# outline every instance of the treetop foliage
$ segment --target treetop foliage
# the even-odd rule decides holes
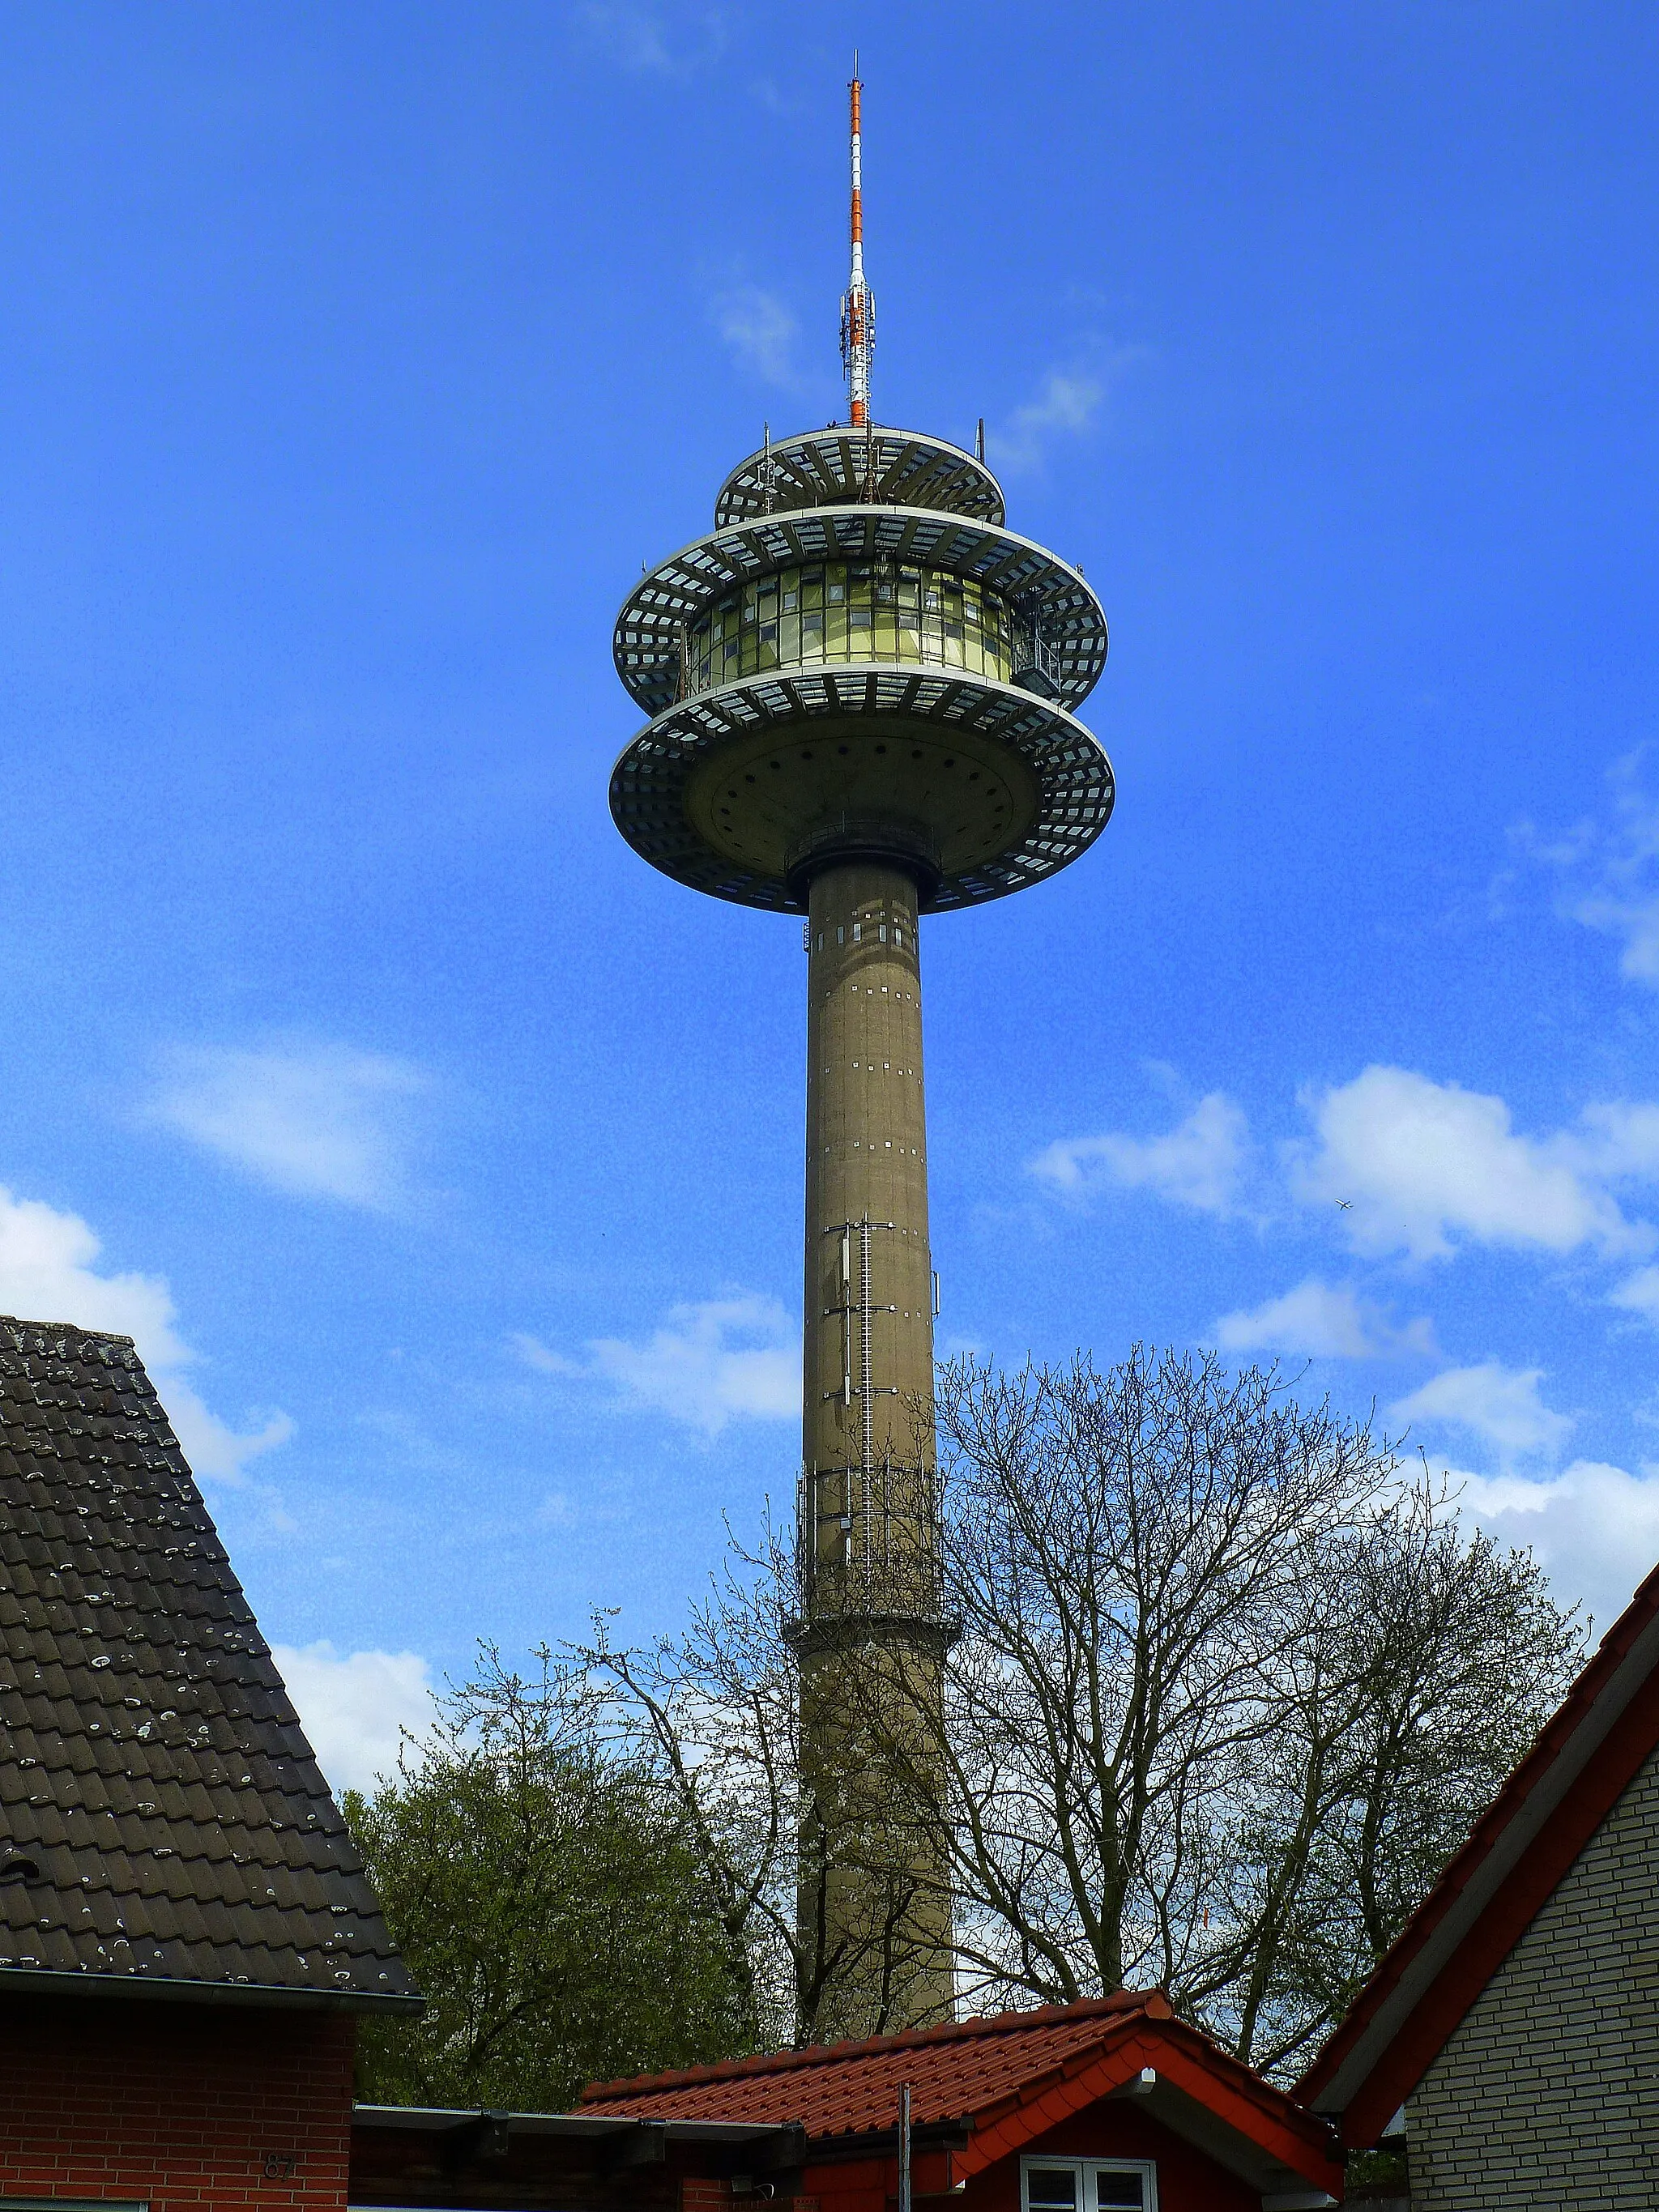
[[[369,2021],[360,2040],[359,2095],[371,2101],[556,2111],[570,2107],[586,2080],[705,2061],[753,2048],[757,2030],[744,1959],[732,1959],[681,1802],[652,1766],[619,1756],[602,1740],[595,1700],[578,1672],[542,1650],[533,1677],[515,1674],[486,1645],[473,1680],[441,1700],[428,1733],[404,1745],[398,1771],[368,1797],[349,1793],[343,1809],[428,2008],[418,2022]]]

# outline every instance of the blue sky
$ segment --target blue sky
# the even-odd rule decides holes
[[[1310,1362],[1304,1386],[1403,1427],[1604,1621],[1659,1552],[1659,650],[1655,642],[1659,19],[1637,5],[853,7],[628,4],[4,8],[1,349],[0,1309],[137,1333],[336,1779],[362,1779],[420,1692],[487,1635],[515,1650],[615,1604],[629,1631],[670,1626],[723,1540],[793,1485],[804,976],[796,926],[696,898],[636,862],[608,823],[606,774],[636,720],[609,664],[611,620],[639,568],[706,528],[719,480],[760,438],[837,414],[845,78],[861,47],[878,416],[968,441],[983,415],[1015,526],[1083,564],[1113,626],[1108,672],[1085,711],[1117,766],[1119,811],[1094,852],[1054,884],[925,932],[935,1240],[947,1345],[1111,1359],[1137,1337]]]

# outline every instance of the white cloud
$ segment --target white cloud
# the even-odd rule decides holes
[[[416,1653],[360,1650],[341,1657],[325,1639],[304,1647],[274,1645],[272,1655],[324,1773],[334,1789],[371,1790],[377,1777],[395,1772],[403,1729],[419,1735],[433,1718],[429,1664]]]
[[[1510,1370],[1494,1360],[1476,1365],[1443,1371],[1390,1409],[1397,1419],[1454,1427],[1473,1434],[1492,1445],[1503,1459],[1553,1453],[1572,1431],[1573,1419],[1547,1409],[1539,1395],[1543,1370]]]
[[[391,1206],[402,1191],[410,1138],[409,1103],[429,1087],[424,1073],[407,1062],[337,1045],[302,1044],[252,1048],[188,1047],[169,1055],[167,1076],[145,1110],[149,1121],[172,1128],[283,1191],[372,1208]]]
[[[521,1358],[542,1372],[610,1383],[630,1403],[659,1412],[713,1437],[735,1419],[798,1419],[800,1414],[800,1349],[799,1334],[778,1301],[750,1294],[677,1305],[643,1344],[612,1338],[592,1340],[585,1360],[573,1360],[523,1334],[513,1340]]]
[[[1616,761],[1607,777],[1613,792],[1613,817],[1610,825],[1584,822],[1565,838],[1542,840],[1530,824],[1518,825],[1515,841],[1535,859],[1556,868],[1561,885],[1559,910],[1568,917],[1622,940],[1620,970],[1627,978],[1659,988],[1659,804],[1644,791],[1640,781],[1643,748]]]
[[[1650,1265],[1638,1270],[1613,1289],[1609,1295],[1609,1302],[1616,1306],[1637,1312],[1659,1327],[1659,1266]]]
[[[1222,1317],[1214,1326],[1215,1342],[1221,1349],[1234,1352],[1268,1351],[1296,1357],[1358,1358],[1405,1354],[1433,1357],[1435,1350],[1431,1324],[1425,1317],[1397,1327],[1380,1308],[1359,1297],[1352,1285],[1330,1285],[1312,1277],[1285,1293],[1253,1310],[1235,1311]]]
[[[1650,1181],[1659,1177],[1659,1104],[1620,1103],[1591,1104],[1580,1117],[1583,1133],[1565,1138],[1560,1141],[1582,1159],[1586,1171],[1608,1182]]]
[[[714,301],[712,313],[717,331],[740,366],[765,381],[790,390],[798,383],[793,356],[798,325],[794,316],[777,295],[752,284],[742,284],[722,292]]]
[[[1454,1474],[1462,1486],[1462,1506],[1488,1534],[1510,1545],[1533,1549],[1547,1571],[1559,1601],[1583,1603],[1604,1632],[1659,1557],[1659,1471],[1648,1467],[1639,1475],[1608,1463],[1579,1460],[1554,1477],[1534,1480],[1508,1474],[1495,1478]]]
[[[1171,1132],[1145,1140],[1115,1133],[1054,1142],[1030,1163],[1030,1171],[1062,1194],[1082,1199],[1104,1185],[1146,1189],[1195,1209],[1223,1215],[1234,1212],[1249,1144],[1248,1126],[1242,1110],[1221,1091],[1206,1095]]]
[[[1292,1152],[1291,1176],[1298,1194],[1307,1201],[1344,1207],[1343,1221],[1356,1249],[1377,1254],[1402,1249],[1416,1259],[1449,1255],[1455,1233],[1483,1243],[1566,1252],[1591,1243],[1615,1250],[1640,1241],[1596,1179],[1638,1173],[1650,1109],[1600,1109],[1586,1117],[1586,1133],[1535,1139],[1516,1133],[1504,1101],[1395,1067],[1373,1065],[1348,1084],[1319,1094],[1311,1102],[1317,1146]]]
[[[78,1327],[132,1337],[161,1396],[183,1449],[198,1476],[239,1480],[249,1459],[289,1439],[294,1425],[285,1414],[274,1414],[253,1434],[240,1435],[213,1414],[178,1371],[195,1356],[176,1333],[176,1311],[165,1279],[139,1273],[103,1274],[96,1270],[101,1242],[85,1220],[36,1200],[19,1199],[0,1186],[0,1311],[25,1320],[72,1322]]]
[[[284,1413],[274,1413],[252,1434],[238,1433],[211,1413],[195,1389],[174,1371],[165,1371],[160,1379],[148,1358],[145,1361],[186,1459],[197,1477],[234,1483],[242,1479],[248,1461],[288,1441],[295,1432],[293,1420]],[[285,1515],[273,1509],[276,1524],[289,1529],[293,1526]]]
[[[131,1273],[105,1275],[94,1271],[101,1242],[85,1220],[36,1200],[21,1199],[0,1187],[0,1309],[22,1319],[71,1322],[77,1326],[133,1337],[147,1359],[163,1368],[176,1365],[190,1355],[174,1331],[175,1311],[167,1283],[158,1277]]]

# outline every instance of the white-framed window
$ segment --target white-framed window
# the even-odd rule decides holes
[[[1031,2156],[1022,2159],[1022,2212],[1158,2212],[1156,2166],[1153,2161],[1110,2158],[1075,2158]]]

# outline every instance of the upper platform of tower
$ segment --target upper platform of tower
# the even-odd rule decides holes
[[[717,530],[769,514],[821,507],[860,504],[902,506],[963,515],[1000,527],[1006,518],[1002,489],[981,459],[937,437],[876,425],[836,425],[765,444],[731,471],[716,497],[714,520]]]
[[[729,473],[716,498],[714,529],[643,573],[618,613],[613,644],[617,674],[650,720],[616,763],[610,789],[613,819],[642,858],[687,885],[747,905],[801,912],[812,876],[841,860],[882,859],[911,873],[925,910],[972,905],[1040,880],[1085,851],[1110,817],[1115,785],[1104,749],[1073,712],[1099,680],[1108,652],[1104,612],[1079,569],[1006,526],[1003,490],[981,456],[932,435],[875,423],[869,408],[875,306],[863,273],[859,85],[853,84],[853,268],[841,318],[849,420],[762,445]]]

